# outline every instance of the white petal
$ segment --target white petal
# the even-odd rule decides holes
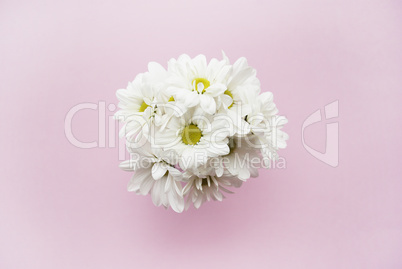
[[[167,171],[167,164],[163,162],[157,162],[159,163],[155,163],[152,167],[152,177],[156,180],[160,179]]]
[[[177,188],[179,188],[181,192],[181,187],[180,183],[175,181],[174,184],[176,184],[176,188],[171,188],[167,195],[169,200],[169,203],[173,210],[179,213],[181,213],[184,209],[184,200],[181,194],[176,191]]]
[[[200,105],[203,110],[207,113],[210,114],[214,114],[216,111],[216,103],[214,99],[210,96],[205,94],[201,94],[203,95],[200,95]]]
[[[161,77],[165,76],[166,71],[159,63],[155,62],[149,62],[148,65],[148,71],[153,74],[153,75],[157,77]]]
[[[172,182],[174,181],[172,177],[173,176],[168,175],[167,178],[164,188],[164,192],[166,193],[167,192],[171,189],[173,183]]]
[[[127,171],[133,171],[135,167],[135,162],[132,160],[125,160],[127,161],[123,161],[119,166],[122,170]]]
[[[194,207],[198,209],[202,204],[203,203],[203,199],[201,195],[199,195],[194,202]]]
[[[222,104],[223,104],[225,108],[227,108],[233,103],[233,99],[228,95],[227,94],[223,94],[220,98],[221,98]]]
[[[220,144],[214,143],[214,144],[207,148],[207,150],[210,154],[208,155],[213,156],[221,156],[229,154],[230,150],[229,146],[226,144]]]
[[[196,70],[195,69],[195,73],[199,74],[200,76],[204,76],[207,67],[207,63],[205,55],[199,54],[201,55],[197,55],[192,61]]]
[[[222,166],[224,164],[219,164],[219,166],[220,167],[216,168],[216,174],[219,178],[220,177],[223,175],[224,170]]]
[[[239,169],[239,173],[238,175],[239,179],[245,181],[250,178],[250,172],[247,167],[242,167]]]
[[[218,83],[212,85],[206,89],[206,93],[211,96],[216,97],[224,93],[227,89],[227,88],[224,84]]]
[[[199,104],[200,100],[200,96],[203,96],[198,94],[198,93],[194,91],[195,92],[193,92],[186,94],[184,102],[185,105],[189,107],[193,107]]]
[[[137,192],[140,188],[144,181],[152,181],[148,179],[152,179],[151,174],[151,170],[149,169],[139,168],[134,174],[132,178],[128,184],[128,191],[133,191]],[[146,192],[144,195],[147,194]]]
[[[168,167],[169,173],[169,175],[176,179],[177,181],[178,177],[180,180],[182,177],[182,173],[177,169],[173,167]]]
[[[150,169],[145,169],[143,170],[147,170],[147,175],[143,180],[140,187],[140,193],[143,195],[147,195],[150,191],[155,181],[154,180],[152,177],[150,171],[151,173]]]
[[[151,193],[152,200],[155,205],[158,206],[162,205],[162,198],[164,195],[163,188],[164,182],[165,181],[161,179],[161,180],[156,181],[153,186]]]

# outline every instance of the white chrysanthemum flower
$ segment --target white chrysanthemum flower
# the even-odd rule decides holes
[[[218,96],[222,95],[227,89],[226,82],[231,73],[232,69],[230,65],[227,65],[225,61],[219,61],[216,59],[212,59],[208,64],[204,55],[199,55],[192,59],[187,55],[183,54],[177,59],[171,59],[168,64],[169,79],[168,80],[169,84],[168,91],[178,102],[183,103],[187,107],[193,107],[199,105],[207,114],[214,114],[219,104],[217,104]]]
[[[252,144],[247,137],[239,138],[241,137],[234,137],[229,140],[230,153],[224,156],[221,156],[211,161],[211,165],[215,170],[216,176],[227,176],[236,177],[241,180],[245,181],[251,177],[258,177],[258,169],[261,163],[261,157],[258,153],[258,149],[255,149]]]
[[[130,171],[136,171],[128,184],[128,190],[143,195],[151,194],[153,203],[157,206],[163,205],[166,209],[170,206],[175,212],[182,212],[184,208],[184,202],[181,183],[182,177],[182,173],[171,165],[174,161],[171,154],[158,149],[151,149],[150,144],[145,144],[142,148],[130,149],[132,158],[121,163],[120,166],[123,170]]]
[[[229,187],[234,187],[238,188],[242,185],[242,181],[236,178],[232,177],[217,177],[213,175],[209,175],[204,177],[200,177],[193,175],[189,175],[187,181],[188,181],[186,185],[183,190],[183,194],[188,196],[187,197],[185,208],[188,209],[191,203],[198,209],[204,202],[213,200],[216,201],[222,201],[225,197],[222,192],[230,193],[234,193],[227,189]]]
[[[125,123],[123,127],[120,131],[120,135],[132,140],[142,131],[148,128],[144,128],[147,124],[155,118],[155,111],[159,91],[164,88],[166,77],[167,79],[167,71],[159,64],[152,62],[148,64],[148,72],[137,75],[133,82],[129,83],[126,89],[119,89],[116,94],[119,101],[118,107],[121,109],[115,113],[115,118]]]
[[[180,117],[189,109],[184,104],[176,101],[173,96],[168,93],[165,88],[159,92],[159,96],[157,105],[157,109],[155,111],[155,117],[154,121],[156,126],[160,128],[160,131],[163,131],[165,128],[174,117]]]
[[[214,120],[214,117],[205,114],[199,109],[190,109],[180,118],[173,118],[162,131],[156,131],[155,136],[155,145],[162,147],[166,150],[174,150],[179,157],[179,162],[180,168],[184,170],[190,168],[192,168],[205,163],[209,158],[229,154],[228,140],[229,130],[226,125],[226,121]]]
[[[273,101],[273,96],[271,92],[264,92],[255,100],[255,104],[252,108],[252,112],[247,115],[246,119],[250,126],[253,138],[249,140],[254,142],[254,147],[259,148],[265,160],[269,159],[274,160],[278,158],[277,150],[286,147],[286,140],[288,139],[288,135],[280,129],[288,122],[286,117],[277,115],[278,111]]]
[[[248,123],[244,119],[251,111],[251,107],[255,104],[249,100],[255,100],[260,92],[260,83],[256,76],[256,70],[249,66],[246,59],[243,57],[237,60],[233,65],[232,72],[226,83],[227,88],[222,96],[218,97],[222,100],[219,112],[222,113],[227,114],[236,129],[236,133],[239,135],[249,134],[250,130]],[[224,53],[223,55],[226,63],[230,64],[228,59]]]

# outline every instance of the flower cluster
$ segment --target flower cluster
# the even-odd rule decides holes
[[[213,59],[208,63],[204,55],[199,55],[194,58],[182,54],[178,59],[169,60],[167,70],[158,63],[152,62],[148,64],[148,72],[139,74],[126,88],[117,91],[120,109],[114,116],[124,124],[119,134],[125,137],[130,159],[121,163],[120,167],[125,170],[135,172],[128,185],[128,190],[144,195],[150,194],[153,202],[156,206],[170,207],[177,212],[182,212],[192,204],[198,209],[205,201],[214,200],[221,201],[224,197],[223,193],[231,193],[230,187],[240,187],[248,178],[258,176],[258,167],[269,167],[270,162],[278,157],[277,150],[286,147],[287,135],[281,129],[287,121],[285,117],[279,115],[270,92],[261,93],[260,83],[256,76],[256,71],[249,66],[245,58],[240,58],[232,65],[224,54],[223,60]]]

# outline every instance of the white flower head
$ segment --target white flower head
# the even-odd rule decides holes
[[[251,112],[248,114],[246,119],[249,124],[252,135],[252,139],[249,140],[255,142],[254,146],[260,150],[265,160],[269,159],[274,160],[278,158],[277,150],[286,147],[286,140],[288,139],[288,135],[281,130],[288,121],[286,117],[278,115],[278,111],[273,101],[273,94],[270,92],[263,92],[256,101]]]
[[[153,202],[157,206],[163,205],[166,209],[170,206],[175,212],[182,212],[184,208],[184,202],[181,183],[182,177],[182,173],[169,163],[168,155],[163,153],[160,149],[152,149],[148,143],[141,148],[130,149],[131,155],[131,159],[128,160],[121,163],[120,166],[123,170],[130,171],[135,171],[133,176],[128,185],[128,190],[143,195],[151,194]]]
[[[193,107],[199,105],[207,114],[214,114],[219,104],[217,98],[227,90],[226,83],[232,71],[232,67],[226,64],[225,60],[219,61],[213,58],[208,64],[205,55],[199,55],[192,59],[187,55],[183,54],[177,59],[171,59],[168,64],[169,80],[168,78],[169,85],[168,90],[176,100],[188,107]]]
[[[248,138],[242,137],[231,137],[229,143],[230,151],[228,155],[221,156],[215,160],[212,164],[213,167],[217,176],[224,176],[235,177],[240,180],[245,181],[251,177],[258,177],[258,169],[262,161],[259,150],[253,147],[253,144],[249,143]]]
[[[233,193],[227,188],[232,187],[240,187],[243,182],[233,177],[217,177],[213,175],[210,175],[202,177],[194,176],[194,175],[188,177],[186,185],[183,190],[183,194],[187,196],[186,206],[185,204],[187,210],[192,203],[195,208],[199,208],[204,202],[213,200],[216,201],[222,201],[225,197],[223,193]]]
[[[167,150],[169,149],[175,151],[179,157],[180,168],[184,170],[192,167],[196,167],[207,162],[208,158],[224,155],[229,153],[228,141],[229,129],[225,127],[225,122],[221,121],[215,121],[213,116],[206,114],[200,109],[191,108],[182,117],[172,119],[168,124],[165,129],[155,133],[155,142],[156,146],[162,147]]]
[[[121,109],[115,113],[115,118],[125,123],[120,132],[120,136],[125,136],[128,140],[133,141],[138,134],[149,127],[148,125],[150,121],[154,120],[156,109],[156,105],[158,101],[159,92],[165,88],[165,83],[167,76],[167,71],[158,63],[152,62],[148,64],[148,72],[137,75],[135,79],[128,84],[127,88],[118,90],[116,94],[119,101],[118,107]]]

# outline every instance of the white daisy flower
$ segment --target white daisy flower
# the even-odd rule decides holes
[[[226,121],[214,120],[214,117],[204,114],[202,109],[189,109],[181,118],[174,118],[171,120],[163,131],[156,131],[155,136],[155,145],[162,147],[166,150],[171,149],[175,151],[179,157],[179,162],[180,168],[184,170],[193,167],[197,167],[198,165],[205,164],[208,158],[229,154],[228,140],[229,130],[226,125]]]
[[[254,104],[249,100],[256,100],[258,95],[260,92],[260,83],[256,76],[256,70],[249,66],[246,59],[242,57],[233,64],[233,70],[226,83],[227,87],[223,95],[220,96],[221,101],[221,105],[219,109],[219,113],[226,114],[230,119],[232,121],[238,135],[243,135],[249,133],[250,129],[248,123],[244,120],[245,116],[251,112],[251,108]],[[223,56],[226,63],[230,65],[229,60],[223,52]]]
[[[162,130],[169,124],[170,120],[174,117],[180,117],[189,109],[183,103],[177,102],[171,94],[166,89],[159,91],[157,107],[155,111],[155,117],[154,121],[156,126],[160,127],[160,130]]]
[[[170,206],[174,211],[181,213],[184,208],[184,202],[181,183],[182,177],[182,173],[169,163],[175,162],[172,159],[172,155],[159,149],[151,149],[150,144],[149,143],[140,148],[130,149],[132,159],[123,162],[119,165],[123,170],[130,171],[136,171],[128,184],[128,190],[142,195],[146,195],[151,193],[153,203],[157,206],[163,205],[166,209]]]
[[[248,139],[244,138],[234,137],[229,140],[230,153],[224,156],[221,156],[212,162],[211,163],[215,170],[216,176],[227,176],[236,177],[241,180],[245,181],[251,177],[258,177],[258,168],[260,167],[261,159],[258,149],[251,147]]]
[[[249,124],[252,135],[249,140],[254,147],[259,148],[264,157],[270,159],[274,160],[278,158],[277,150],[286,147],[286,140],[288,139],[288,135],[280,129],[289,121],[283,116],[277,115],[278,111],[273,101],[273,95],[269,92],[265,92],[258,96],[258,98],[255,102],[255,104],[252,108],[252,112],[246,116],[246,120]]]
[[[227,88],[225,84],[231,73],[232,69],[230,65],[227,65],[225,61],[219,61],[216,59],[212,59],[208,65],[204,55],[199,55],[192,59],[187,55],[183,54],[177,59],[171,59],[168,64],[168,71],[170,75],[168,80],[169,84],[168,90],[176,100],[188,107],[193,107],[199,105],[207,114],[215,114],[217,107],[217,97],[223,94]]]
[[[115,113],[115,118],[125,123],[123,127],[120,131],[120,136],[126,136],[131,142],[142,131],[148,128],[144,128],[145,125],[154,119],[156,108],[158,93],[164,87],[167,76],[166,70],[159,64],[152,62],[148,64],[148,72],[137,75],[133,82],[129,83],[126,89],[119,89],[116,94],[119,101],[118,107],[121,109]]]
[[[185,208],[188,209],[191,203],[198,209],[204,202],[213,200],[216,201],[222,201],[225,197],[222,192],[230,193],[234,193],[227,189],[229,187],[239,187],[242,185],[242,181],[237,179],[233,177],[217,177],[213,175],[209,175],[204,177],[200,177],[193,175],[189,175],[187,181],[188,181],[183,190],[183,194],[187,197]]]

